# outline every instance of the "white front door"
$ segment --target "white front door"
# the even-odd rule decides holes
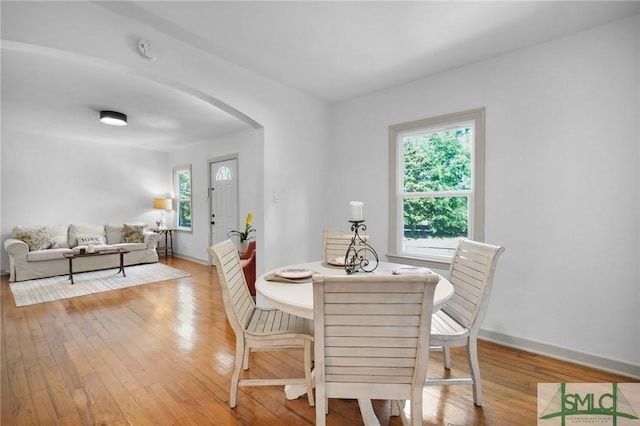
[[[211,246],[228,239],[227,233],[233,229],[238,229],[238,178],[237,173],[238,169],[237,162],[237,158],[220,161],[214,161],[210,163],[211,197],[210,221],[211,225],[210,230],[210,236]]]

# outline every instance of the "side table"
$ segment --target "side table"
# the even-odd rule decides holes
[[[160,243],[162,240],[162,236],[164,236],[164,245],[160,245],[156,248],[159,254],[163,249],[165,252],[165,257],[168,256],[168,252],[170,251],[172,256],[174,256],[173,243],[173,232],[176,228],[151,228],[151,231],[155,232],[160,234]]]

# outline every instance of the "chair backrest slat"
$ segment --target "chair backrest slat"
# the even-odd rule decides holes
[[[236,333],[241,332],[247,327],[252,317],[255,310],[255,303],[252,298],[247,287],[241,266],[239,256],[235,246],[230,240],[226,240],[208,249],[209,253],[214,259],[223,296],[223,300],[227,316],[232,327]]]
[[[343,259],[354,235],[354,232],[342,231],[335,231],[325,230],[323,233],[322,258],[325,261],[336,258]],[[367,243],[369,238],[368,233],[364,233],[359,236]],[[367,253],[363,252],[365,255],[365,259]]]
[[[315,362],[317,379],[321,374],[327,397],[412,399],[412,387],[419,383],[420,390],[425,378],[429,347],[430,329],[434,290],[439,278],[436,274],[424,275],[378,276],[371,275],[331,276],[314,275],[314,324],[316,355]]]
[[[454,296],[447,302],[443,310],[466,328],[479,328],[486,312],[497,260],[505,248],[463,239],[459,244],[451,263],[449,274],[449,280],[455,288]]]

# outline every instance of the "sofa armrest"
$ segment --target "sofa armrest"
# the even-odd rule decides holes
[[[145,231],[144,234],[144,242],[148,245],[146,246],[150,249],[156,250],[158,246],[160,238],[160,234],[157,233],[152,231]]]
[[[24,241],[14,238],[10,238],[4,241],[4,247],[6,251],[10,258],[13,257],[26,257],[29,251],[29,247]]]
[[[8,271],[10,275],[9,279],[12,283],[16,281],[16,264],[26,264],[27,260],[27,255],[29,252],[29,248],[27,244],[21,240],[13,238],[10,238],[4,241],[4,248],[8,255],[9,259],[9,267]]]

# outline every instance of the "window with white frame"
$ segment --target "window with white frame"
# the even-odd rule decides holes
[[[484,233],[484,108],[390,126],[390,167],[389,258],[394,261],[411,258],[437,267],[449,262],[460,239],[467,238],[483,241]]]
[[[174,189],[176,197],[176,229],[192,231],[192,219],[191,215],[192,211],[191,176],[191,165],[187,166],[182,166],[174,168],[173,172],[174,178]]]

